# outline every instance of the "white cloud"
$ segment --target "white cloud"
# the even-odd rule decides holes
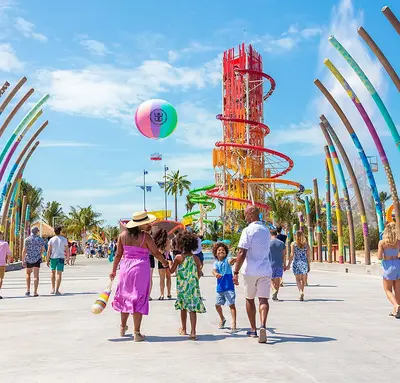
[[[175,137],[178,142],[182,142],[193,147],[208,149],[214,148],[215,142],[222,139],[222,125],[220,121],[215,118],[221,108],[215,107],[214,112],[200,105],[189,102],[185,102],[176,107],[179,111],[179,127],[175,134]]]
[[[102,117],[126,121],[130,123],[136,106],[145,100],[176,89],[183,91],[193,88],[199,89],[211,85],[217,85],[221,73],[216,72],[215,64],[211,62],[197,68],[183,67],[177,67],[163,61],[150,60],[144,62],[138,67],[131,69],[123,69],[107,65],[97,66],[93,65],[76,70],[42,70],[37,73],[38,87],[44,92],[48,92],[52,95],[49,106],[58,111],[94,117]]]
[[[346,114],[366,150],[370,152],[373,147],[373,142],[361,117],[346,92],[329,70],[322,63],[325,58],[329,58],[342,74],[359,98],[374,124],[380,135],[389,135],[388,131],[384,126],[383,121],[377,108],[367,90],[354,72],[344,59],[328,41],[329,34],[333,34],[337,39],[349,52],[365,72],[381,96],[385,95],[387,87],[383,69],[379,62],[371,56],[367,47],[358,36],[357,27],[363,23],[363,12],[356,13],[351,0],[342,0],[337,7],[333,7],[330,26],[327,34],[322,38],[320,47],[319,62],[322,73],[320,80],[328,89]],[[322,112],[335,128],[338,134],[342,139],[345,146],[355,154],[354,146],[347,132],[330,105],[319,92],[313,103],[313,109],[317,110],[316,120]]]
[[[169,50],[168,53],[168,61],[170,62],[174,62],[181,58],[182,57],[186,57],[186,58],[194,54],[222,50],[218,47],[213,45],[202,44],[198,42],[190,42],[189,46],[176,50]]]
[[[111,53],[108,49],[105,44],[99,41],[90,39],[85,39],[80,41],[80,44],[88,51],[93,55],[100,56],[106,56],[104,55]]]
[[[41,148],[46,147],[50,148],[59,147],[76,147],[74,148],[83,147],[97,147],[98,145],[90,143],[71,141],[41,141],[40,144]]]
[[[15,20],[15,28],[26,37],[34,39],[42,42],[46,42],[48,39],[46,36],[40,33],[35,32],[35,25],[32,23],[26,20],[21,17],[17,17]]]
[[[279,147],[290,144],[295,144],[295,148],[294,151],[292,145],[289,157],[294,155],[301,156],[311,156],[323,153],[324,151],[323,146],[326,144],[324,140],[319,126],[309,122],[302,122],[298,124],[292,124],[288,127],[281,129],[274,130],[265,139],[265,144],[267,148]],[[284,154],[288,151],[282,150]]]
[[[257,43],[262,45],[266,51],[271,52],[278,53],[290,51],[296,47],[302,42],[318,36],[322,34],[323,30],[319,27],[312,27],[300,29],[297,25],[290,25],[288,30],[282,33],[278,36],[267,35],[255,38],[252,43]]]
[[[22,70],[24,67],[24,63],[18,59],[13,48],[12,48],[10,44],[0,44],[0,71],[7,72]]]

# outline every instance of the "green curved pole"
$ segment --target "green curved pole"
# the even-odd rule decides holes
[[[49,99],[50,96],[51,95],[47,94],[41,98],[31,109],[25,116],[18,125],[10,137],[2,151],[0,155],[0,165],[3,160],[8,150],[18,135],[26,126],[30,121],[36,114],[40,109],[45,102]]]
[[[324,123],[329,124],[328,120],[323,120],[320,124],[321,129],[325,137],[331,156],[336,167],[342,184],[342,190],[345,202],[349,232],[350,250],[350,263],[355,264],[356,262],[355,242],[354,225],[352,210],[349,193],[347,186],[345,177],[341,163],[337,154],[336,149],[332,140]]]
[[[328,262],[332,264],[332,226],[331,203],[331,195],[330,184],[331,182],[329,168],[328,164],[327,159],[325,159],[326,171],[325,185],[326,187],[326,218],[327,232],[326,230],[327,236],[326,234],[327,240],[327,244]]]
[[[382,115],[390,131],[397,148],[400,152],[400,136],[394,123],[387,109],[379,95],[374,87],[366,75],[357,63],[343,46],[338,42],[334,36],[330,36],[328,40],[343,57],[357,75],[361,81],[367,89],[378,108]]]
[[[326,160],[329,168],[329,172],[332,186],[335,204],[335,209],[337,224],[338,247],[339,253],[339,263],[344,263],[344,254],[343,237],[341,217],[339,190],[338,191],[336,176],[332,161],[332,160],[328,146],[324,146],[326,156]]]

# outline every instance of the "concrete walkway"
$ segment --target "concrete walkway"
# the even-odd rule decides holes
[[[131,337],[119,338],[119,315],[109,307],[99,316],[92,315],[90,309],[99,292],[106,287],[110,265],[107,260],[78,258],[76,266],[66,268],[62,289],[65,294],[59,297],[50,296],[49,272],[46,266],[42,267],[39,298],[25,298],[24,271],[7,272],[2,292],[4,299],[0,303],[0,383],[111,382],[258,382],[386,382],[399,380],[400,366],[400,321],[388,316],[390,308],[381,286],[381,277],[313,271],[310,276],[305,302],[299,302],[292,272],[285,273],[286,286],[282,289],[279,302],[272,302],[268,324],[268,345],[262,345],[244,335],[247,324],[242,285],[237,290],[238,326],[244,330],[233,336],[226,330],[218,330],[214,303],[215,279],[211,275],[211,265],[207,265],[201,287],[208,313],[198,316],[199,341],[194,342],[178,336],[179,314],[174,310],[173,301],[151,301],[151,316],[144,318],[143,329],[149,340],[144,343],[134,343]],[[152,297],[157,299],[159,279],[155,277]],[[133,326],[129,323],[129,335]]]

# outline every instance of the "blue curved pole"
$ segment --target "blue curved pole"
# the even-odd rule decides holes
[[[357,75],[368,91],[377,106],[385,121],[390,131],[397,148],[400,152],[400,136],[394,123],[387,109],[378,93],[366,75],[357,63],[352,57],[346,49],[338,42],[334,36],[330,36],[328,40],[343,57]]]

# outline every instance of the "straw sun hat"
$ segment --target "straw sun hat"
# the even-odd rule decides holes
[[[133,228],[139,226],[140,226],[154,222],[156,220],[156,216],[150,214],[146,214],[148,213],[144,211],[140,212],[135,212],[132,216],[132,220],[131,220],[126,224],[126,228]]]

